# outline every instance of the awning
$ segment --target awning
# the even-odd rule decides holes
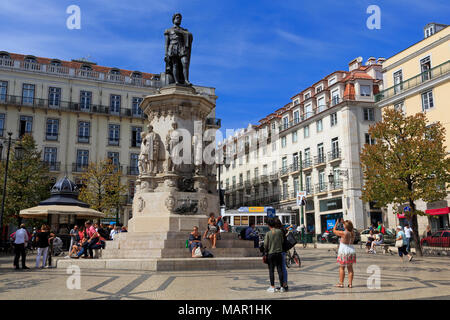
[[[450,209],[449,207],[445,207],[445,208],[432,209],[426,210],[425,211],[426,214],[433,215],[441,215],[450,213]]]
[[[406,218],[405,214],[397,214],[397,216],[399,219]]]
[[[23,218],[46,218],[49,214],[54,215],[76,215],[77,217],[88,218],[104,218],[105,214],[90,208],[81,207],[77,206],[59,205],[46,205],[42,206],[38,206],[26,209],[20,210],[19,216]]]

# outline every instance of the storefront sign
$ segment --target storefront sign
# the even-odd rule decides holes
[[[449,207],[445,207],[445,208],[432,209],[426,210],[425,211],[426,214],[433,215],[442,215],[450,213],[450,209]]]

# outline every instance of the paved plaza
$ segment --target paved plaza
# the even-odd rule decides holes
[[[81,269],[81,289],[68,289],[66,284],[70,275],[63,269],[34,269],[34,255],[29,255],[28,262],[29,270],[13,271],[11,256],[0,256],[0,299],[86,299],[90,300],[151,299],[166,299],[170,300],[187,299],[205,300],[224,299],[348,299],[352,300],[361,299],[365,300],[378,299],[450,299],[450,261],[448,257],[417,257],[410,263],[406,262],[402,263],[397,255],[369,255],[358,249],[358,254],[353,288],[335,288],[338,278],[338,267],[335,261],[335,253],[326,249],[298,249],[302,259],[302,268],[289,268],[289,293],[266,293],[269,283],[267,270],[198,271],[180,272],[146,272],[126,270],[93,270]],[[367,285],[368,277],[375,275],[368,270],[375,270],[378,265],[381,275],[380,289],[369,289]]]

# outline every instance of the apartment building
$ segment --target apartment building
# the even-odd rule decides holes
[[[364,228],[377,221],[385,220],[380,210],[360,199],[363,179],[359,155],[364,144],[374,142],[368,134],[369,126],[382,119],[380,110],[375,107],[374,97],[378,92],[382,81],[381,64],[385,59],[370,57],[365,65],[360,57],[349,62],[349,71],[335,71],[293,96],[287,104],[260,120],[258,125],[251,125],[222,141],[218,146],[228,164],[220,167],[220,184],[225,189],[226,209],[231,210],[244,206],[273,206],[280,212],[289,212],[299,218],[299,209],[296,203],[296,195],[298,190],[306,190],[307,198],[304,217],[306,226],[309,231],[322,232],[330,227],[336,219],[341,217],[352,220],[358,229]]]
[[[104,67],[83,59],[68,61],[4,52],[0,53],[0,137],[7,138],[6,132],[13,132],[13,140],[27,133],[32,134],[42,152],[42,160],[48,164],[54,181],[65,175],[80,185],[80,178],[90,162],[97,162],[109,157],[122,173],[122,183],[128,185],[128,194],[123,196],[125,208],[121,214],[120,221],[126,224],[131,215],[131,205],[134,192],[134,184],[138,174],[137,164],[141,141],[140,133],[146,129],[146,118],[139,106],[144,97],[155,93],[164,83],[165,75],[125,70],[114,67]],[[214,88],[195,87],[200,93],[214,97]],[[6,148],[3,148],[3,153],[0,157],[5,158]]]
[[[434,23],[429,23],[424,28],[424,39],[414,44],[384,61],[382,66],[384,89],[376,97],[377,106],[384,108],[395,108],[404,111],[408,116],[421,112],[425,113],[430,123],[439,121],[446,129],[446,148],[450,153],[450,115],[449,111],[450,91],[450,26]],[[421,201],[416,202],[417,208],[429,215],[418,217],[419,233],[423,231],[428,224],[435,230],[449,227],[449,197],[443,201],[428,203]],[[390,224],[402,224],[406,222],[401,208],[394,208],[390,205],[388,213]]]

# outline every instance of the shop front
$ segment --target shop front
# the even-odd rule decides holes
[[[428,215],[429,223],[431,227],[432,232],[443,229],[448,229],[449,227],[449,216],[450,210],[449,206],[444,208],[430,209],[424,211]]]
[[[333,229],[337,219],[343,218],[343,212],[341,211],[343,207],[342,200],[342,196],[337,198],[327,199],[319,201],[321,225],[321,231],[322,233],[329,229]]]

